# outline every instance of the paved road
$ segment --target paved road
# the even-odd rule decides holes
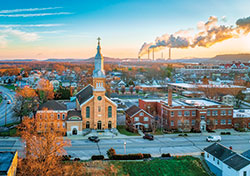
[[[145,140],[140,137],[135,138],[119,139],[101,139],[99,144],[94,143],[85,139],[80,140],[71,140],[71,147],[65,148],[68,154],[69,154],[73,157],[78,157],[82,159],[89,159],[93,155],[99,154],[98,145],[100,149],[100,153],[106,156],[106,151],[112,147],[120,154],[125,154],[124,143],[126,141],[126,153],[151,153],[152,156],[159,156],[163,153],[170,153],[173,155],[199,155],[202,150],[206,147],[212,143],[205,142],[205,136],[180,137],[172,137],[155,137],[154,141]],[[250,137],[247,135],[240,135],[242,136],[234,135],[229,136],[222,136],[222,144],[228,147],[232,146],[234,150],[240,153],[250,149],[250,142],[249,144]],[[12,151],[17,149],[21,154],[23,150],[23,145],[18,139],[12,138],[7,139],[0,139],[0,151]]]
[[[6,118],[7,116],[7,124],[10,123],[12,123],[16,121],[15,117],[14,119],[13,117],[13,113],[12,109],[14,105],[14,103],[15,99],[14,101],[15,92],[12,92],[8,89],[4,87],[0,86],[0,92],[2,92],[3,99],[6,96],[7,98],[7,100],[3,100],[1,104],[0,105],[0,126],[3,126],[5,123],[5,111],[7,115]],[[10,100],[11,102],[11,104],[7,104],[7,101]]]

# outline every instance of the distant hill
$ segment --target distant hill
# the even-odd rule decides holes
[[[226,54],[222,55],[218,55],[210,59],[209,61],[222,62],[226,62],[239,61],[246,62],[250,61],[250,54]]]

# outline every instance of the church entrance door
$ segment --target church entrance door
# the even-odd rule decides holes
[[[72,132],[73,135],[77,135],[77,129],[75,127]]]
[[[102,129],[102,122],[100,121],[98,121],[97,125],[97,129],[100,130]]]

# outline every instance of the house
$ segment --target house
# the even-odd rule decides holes
[[[237,129],[241,129],[245,130],[250,129],[250,110],[248,109],[235,109],[233,115],[233,120],[234,128]]]
[[[15,176],[16,174],[18,159],[18,152],[16,151],[14,152],[0,152],[0,175],[3,176]]]
[[[250,160],[244,156],[239,154],[238,154],[230,149],[218,143],[214,143],[204,149],[204,157],[207,164],[211,171],[217,176],[249,176],[250,174]]]
[[[139,129],[145,131],[150,131],[152,127],[151,125],[153,120],[153,116],[144,110],[140,108],[135,105],[133,105],[125,111],[126,119],[126,128],[130,130],[131,131],[137,131]]]

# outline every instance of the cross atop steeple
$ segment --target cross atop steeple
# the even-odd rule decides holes
[[[98,47],[100,44],[100,42],[101,38],[99,37],[97,38],[98,42]]]

